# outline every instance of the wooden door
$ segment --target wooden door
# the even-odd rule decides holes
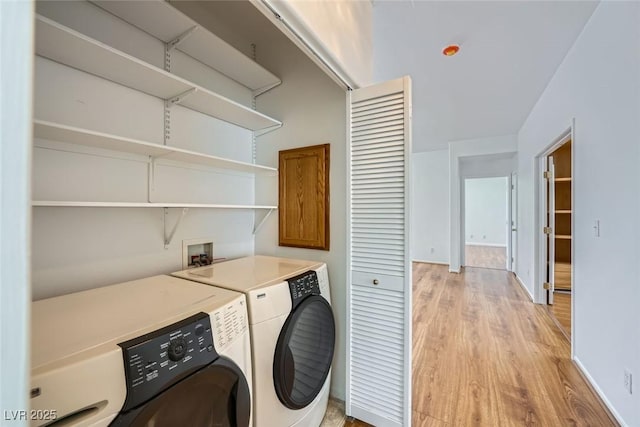
[[[411,81],[409,76],[353,91],[349,95],[350,145],[348,152],[348,217],[347,374],[346,414],[380,427],[411,425],[411,267],[409,249],[409,196],[411,141]]]

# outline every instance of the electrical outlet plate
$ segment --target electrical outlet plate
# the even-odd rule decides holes
[[[630,370],[626,369],[624,369],[624,386],[628,393],[632,395],[632,389],[633,385],[632,378],[632,374]]]
[[[184,270],[198,266],[202,264],[194,264],[192,261],[193,257],[199,258],[202,255],[206,255],[211,261],[213,258],[213,238],[201,238],[197,239],[193,239],[183,240],[182,259],[182,267]]]

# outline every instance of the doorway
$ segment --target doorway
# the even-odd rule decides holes
[[[572,169],[572,141],[570,137],[545,157],[546,169],[543,175],[543,185],[546,189],[546,223],[544,230],[546,237],[546,266],[545,277],[546,303],[549,310],[567,337],[571,338],[572,276],[572,218],[574,213],[572,199],[573,176]]]
[[[464,253],[463,262],[466,267],[475,267],[505,270],[509,268],[510,259],[508,250],[510,235],[510,192],[509,177],[490,177],[488,178],[465,178],[464,183],[464,219],[463,223],[464,247]]]

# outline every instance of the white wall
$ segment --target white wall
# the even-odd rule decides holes
[[[373,62],[372,3],[368,1],[354,1],[346,0],[322,1],[288,0],[269,0],[268,2],[296,32],[305,37],[306,41],[346,78],[356,88],[371,85],[373,77]]]
[[[465,185],[464,194],[465,198],[464,209],[465,224],[464,231],[466,244],[473,244],[493,246],[507,246],[507,192],[508,178],[504,177],[497,178],[471,178],[465,179]]]
[[[501,177],[507,176],[517,169],[517,153],[513,152],[508,152],[504,153],[461,157],[459,163],[459,173],[462,178]]]
[[[461,183],[462,169],[461,165],[465,158],[479,158],[479,164],[473,167],[487,173],[483,176],[501,176],[505,171],[501,170],[504,162],[498,162],[493,165],[500,165],[500,170],[494,170],[490,160],[510,157],[516,152],[517,140],[515,135],[508,135],[494,137],[455,141],[449,142],[449,165],[450,219],[450,265],[449,270],[453,272],[459,272],[461,264],[461,249],[462,245],[461,232],[462,225],[461,208],[461,196],[462,192]],[[508,172],[503,174],[508,175]]]
[[[330,251],[282,247],[278,247],[278,214],[274,213],[265,223],[256,236],[255,253],[321,261],[327,262],[331,287],[332,306],[336,317],[337,339],[332,375],[331,394],[341,399],[345,399],[346,337],[346,132],[346,92],[337,85],[287,39],[280,34],[267,44],[273,48],[265,53],[264,65],[282,78],[282,85],[259,97],[257,103],[258,109],[280,119],[285,123],[282,128],[258,138],[256,145],[256,155],[258,163],[278,167],[278,151],[291,148],[330,143]],[[257,181],[256,193],[257,203],[277,197],[277,186],[264,186],[262,181]]]
[[[215,256],[235,257],[254,253],[253,211],[191,209],[177,231],[169,248],[165,250],[163,242],[165,214],[161,208],[128,209],[114,208],[62,208],[38,207],[33,209],[33,297],[37,299],[182,269],[182,239],[213,237]],[[162,144],[164,115],[162,100],[79,71],[40,57],[36,57],[34,106],[36,118]],[[34,173],[33,196],[35,200],[67,200],[147,202],[147,157],[36,140],[33,158]],[[254,204],[254,176],[202,167],[161,161],[156,169],[155,186],[150,195],[151,201]],[[162,68],[164,57],[164,46],[160,41],[86,2],[42,2],[37,5],[39,13]],[[171,145],[248,162],[252,160],[252,132],[176,105],[171,111]],[[172,68],[176,73],[246,105],[251,103],[251,91],[175,50],[172,54]],[[170,231],[180,211],[173,208],[167,217],[167,227]],[[261,178],[267,180],[275,187],[278,178]]]
[[[640,142],[640,2],[601,2],[524,124],[518,136],[519,160],[519,219],[520,231],[517,272],[531,292],[538,294],[539,280],[534,280],[534,158],[567,129],[575,117],[574,164],[574,266],[574,356],[601,392],[621,423],[631,426],[640,426],[640,394],[636,386],[632,396],[623,388],[623,368],[630,369],[640,379],[640,315],[638,309],[640,298],[640,224]],[[600,221],[600,237],[594,237],[593,227],[595,219]]]
[[[449,260],[449,191],[448,187],[449,175],[449,155],[448,150],[414,153],[412,157],[412,212],[411,216],[412,226],[412,260],[418,261],[448,264]]]

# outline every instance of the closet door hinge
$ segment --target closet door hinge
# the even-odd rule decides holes
[[[543,284],[543,289],[548,290],[552,289],[551,288],[551,287],[550,283],[546,282],[544,283]]]
[[[544,227],[543,230],[544,234],[550,235],[552,232],[552,231],[551,227]]]
[[[551,177],[551,171],[544,171],[544,178],[546,179],[550,179]]]

